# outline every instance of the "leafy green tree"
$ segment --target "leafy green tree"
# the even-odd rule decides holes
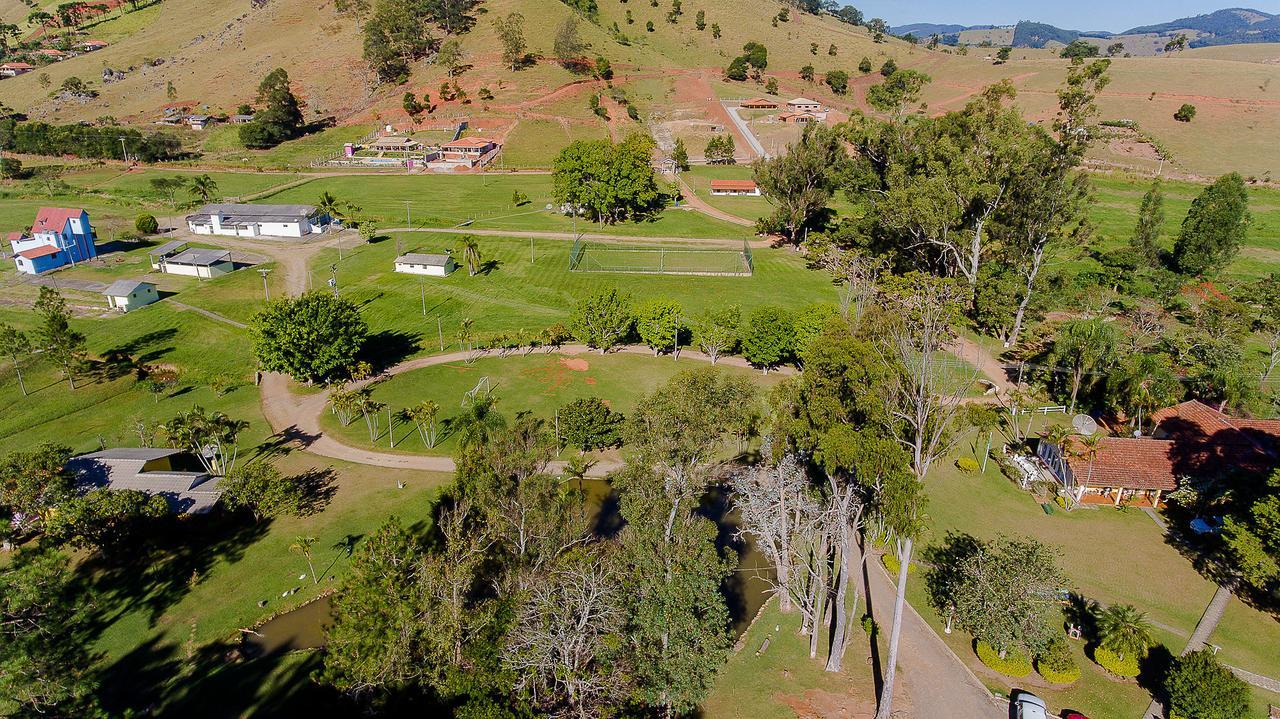
[[[1184,388],[1173,368],[1171,359],[1167,355],[1148,352],[1139,352],[1127,356],[1106,378],[1106,394],[1108,407],[1122,410],[1131,420],[1137,422],[1140,417],[1150,417],[1156,410],[1171,406],[1182,399]],[[1136,427],[1139,431],[1143,428],[1140,423]]]
[[[406,92],[402,99],[402,106],[405,111],[415,122],[418,118],[427,108],[419,101],[414,93],[410,92]]]
[[[1164,223],[1163,192],[1161,183],[1158,178],[1144,195],[1139,207],[1138,219],[1129,245],[1149,262],[1155,262],[1159,257],[1159,248],[1158,241]]]
[[[159,231],[159,225],[157,220],[154,215],[145,213],[137,216],[135,223],[135,229],[140,233],[144,235],[149,235],[154,234]]]
[[[707,27],[705,10],[697,10],[695,17],[695,28],[700,32],[704,31]]]
[[[89,651],[92,607],[92,597],[84,593],[74,577],[70,558],[43,546],[20,551],[0,567],[0,693],[16,716],[96,717],[102,715],[95,699],[94,660]]]
[[[621,442],[622,415],[613,411],[604,401],[597,397],[576,399],[558,410],[557,417],[560,437],[566,445],[582,452],[616,446]]]
[[[84,548],[95,549],[105,554],[122,548],[143,536],[149,526],[169,513],[169,506],[164,497],[158,494],[152,495],[138,490],[98,488],[73,497],[59,505],[56,512],[50,518],[47,529],[49,534],[59,540]]]
[[[571,15],[561,22],[557,29],[553,45],[553,50],[558,61],[562,66],[573,71],[577,71],[586,66],[583,56],[590,45],[582,38],[578,28],[580,23],[577,17]]]
[[[503,48],[502,54],[503,62],[511,67],[512,72],[516,71],[525,61],[527,53],[527,45],[524,34],[524,16],[517,12],[513,12],[495,21],[495,26],[498,36]]]
[[[683,310],[679,303],[669,300],[654,299],[638,305],[635,310],[635,326],[641,340],[653,350],[656,357],[662,351],[670,350],[674,353],[678,347],[678,343],[683,327]]]
[[[269,148],[300,136],[305,131],[300,103],[291,90],[288,73],[282,68],[277,68],[265,76],[259,86],[256,103],[261,108],[254,116],[252,121],[240,127],[240,141],[248,148]]]
[[[466,53],[457,39],[449,39],[442,43],[434,60],[435,64],[445,68],[448,77],[452,78],[461,70],[466,58]]]
[[[22,373],[22,366],[30,357],[32,353],[32,344],[25,333],[5,323],[0,323],[0,355],[9,359],[12,363],[23,396],[27,397],[28,393]]]
[[[436,39],[431,35],[428,23],[423,22],[424,3],[413,0],[378,0],[371,17],[364,27],[363,56],[381,81],[397,83],[407,79],[410,71],[410,63],[427,56],[438,44]]]
[[[569,319],[567,324],[575,339],[597,349],[603,354],[614,346],[626,341],[635,321],[629,296],[620,294],[616,288],[602,290],[579,301]]]
[[[1059,54],[1060,57],[1069,59],[1075,62],[1080,62],[1088,58],[1098,57],[1100,54],[1100,47],[1083,39],[1078,39],[1073,41],[1061,50]]]
[[[717,40],[721,38],[721,29],[718,23],[714,23],[711,25],[712,37]]]
[[[1070,385],[1070,413],[1074,413],[1080,390],[1087,377],[1092,377],[1092,373],[1109,365],[1115,357],[1121,336],[1114,324],[1098,318],[1087,320],[1074,320],[1064,324],[1056,334],[1050,358],[1057,364],[1067,367],[1070,371],[1069,379]]]
[[[749,68],[747,61],[744,57],[738,56],[733,59],[725,71],[725,77],[730,80],[737,81],[742,81],[746,80],[748,76]]]
[[[1174,119],[1180,122],[1189,123],[1196,116],[1196,107],[1189,103],[1183,103],[1180,107],[1174,114]]]
[[[650,163],[654,141],[646,135],[633,134],[621,143],[614,143],[607,139],[575,141],[561,151],[552,163],[553,196],[557,202],[568,205],[571,211],[588,215],[596,221],[609,224],[643,216],[655,210],[660,203],[661,195]]]
[[[258,460],[239,466],[220,482],[221,493],[219,501],[230,508],[249,510],[257,521],[283,516],[301,516],[304,510],[305,497],[303,487],[293,478],[284,476],[275,465],[265,460]]]
[[[858,65],[858,71],[865,75],[872,72],[873,68],[873,64],[869,57],[864,56],[860,61]]]
[[[810,83],[814,82],[816,70],[812,64],[805,64],[800,71],[800,78]]]
[[[186,186],[186,180],[181,177],[154,177],[149,179],[149,185],[155,191],[168,197],[170,205],[176,206],[176,196],[177,192]]]
[[[701,351],[709,356],[714,366],[721,355],[733,352],[738,347],[741,322],[741,310],[736,304],[718,309],[710,309],[701,314],[694,322],[692,329],[693,335],[692,342]]]
[[[1225,519],[1223,535],[1228,555],[1244,580],[1263,593],[1273,591],[1280,583],[1280,471],[1275,471],[1257,494],[1249,499],[1247,506],[1241,511]]]
[[[756,366],[762,367],[766,373],[769,368],[778,364],[788,357],[794,349],[795,333],[794,320],[790,313],[780,307],[772,306],[762,306],[753,311],[749,317],[741,333],[742,356]]]
[[[267,371],[284,372],[296,380],[312,383],[333,379],[353,364],[368,335],[368,329],[356,306],[348,300],[336,298],[326,293],[314,291],[295,298],[285,298],[273,301],[263,310],[254,315],[250,326],[256,357],[261,368]]]
[[[754,41],[749,41],[743,47],[743,59],[752,69],[758,72],[767,68],[768,64],[768,52],[766,47],[762,44]]]
[[[85,337],[70,326],[71,315],[65,300],[58,290],[42,285],[33,309],[40,317],[41,321],[36,331],[36,345],[49,360],[60,366],[71,388],[76,389],[75,378],[84,361],[85,351]]]
[[[1108,46],[1107,51],[1107,57],[1115,57],[1124,53],[1125,46],[1123,42],[1117,42]]]
[[[1243,243],[1250,220],[1248,209],[1248,198],[1243,179],[1238,173],[1231,173],[1221,177],[1202,191],[1193,201],[1174,246],[1172,260],[1175,268],[1185,275],[1201,275],[1213,273],[1222,269],[1234,259]]]
[[[250,426],[247,421],[233,419],[221,411],[207,412],[197,404],[191,410],[180,413],[161,426],[170,446],[187,450],[198,459],[209,473],[226,476],[234,472],[238,451],[237,445],[239,434]]]
[[[688,152],[682,139],[678,137],[675,141],[671,156],[672,161],[677,171],[685,172],[690,169]]]
[[[438,440],[439,428],[437,422],[440,410],[439,404],[431,400],[424,401],[403,410],[401,414],[404,419],[413,423],[419,432],[424,445],[429,448],[434,448]]]
[[[1129,657],[1143,658],[1156,642],[1152,634],[1152,627],[1145,614],[1131,605],[1123,604],[1114,604],[1101,611],[1096,618],[1096,622],[1100,646],[1115,653],[1122,659]]]
[[[883,77],[887,78],[899,70],[898,66],[894,58],[888,58],[882,65],[879,72]]]
[[[723,135],[714,135],[710,138],[704,151],[704,157],[709,164],[735,164],[736,145],[732,133],[727,133]]]
[[[0,459],[0,517],[7,517],[12,531],[18,534],[40,531],[47,517],[55,507],[71,496],[74,490],[74,479],[65,466],[71,455],[70,448],[44,443],[31,450],[13,452]]]
[[[847,72],[840,70],[831,70],[826,73],[824,77],[824,81],[836,95],[843,95],[847,93],[849,77]]]
[[[758,160],[753,164],[754,178],[764,196],[776,208],[772,216],[763,222],[764,226],[779,229],[793,244],[800,244],[804,239],[804,231],[830,200],[841,172],[849,165],[849,157],[837,134],[831,128],[808,126],[800,140],[789,145],[786,152],[772,158]]]
[[[1247,685],[1219,662],[1210,649],[1202,649],[1176,658],[1164,681],[1164,687],[1169,699],[1168,706],[1171,716],[1199,719],[1232,719],[1249,715],[1250,693]]]
[[[885,80],[868,88],[866,98],[869,105],[875,109],[895,115],[900,115],[910,105],[918,101],[921,91],[932,80],[929,75],[910,69],[895,70],[885,76]]]
[[[468,276],[473,276],[479,272],[481,268],[481,252],[478,240],[473,235],[465,235],[461,243],[463,259],[468,271]]]
[[[996,60],[1001,63],[1006,62],[1010,59],[1012,48],[1013,47],[1005,46],[999,49],[996,54]]]

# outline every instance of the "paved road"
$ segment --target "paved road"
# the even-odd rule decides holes
[[[993,696],[915,610],[908,602],[905,606],[899,644],[898,671],[899,691],[895,693],[895,715],[920,719],[943,716],[947,719],[1008,719],[1008,710],[1003,702],[997,703]],[[881,563],[872,559],[868,564],[868,585],[863,587],[874,617],[882,630],[888,631],[892,621],[895,587]]]
[[[721,102],[724,108],[726,113],[759,158],[768,158],[768,154],[745,120],[743,120],[736,110],[736,104],[731,105],[729,102]]]

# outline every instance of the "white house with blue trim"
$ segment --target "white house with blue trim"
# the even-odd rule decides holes
[[[39,274],[91,259],[96,257],[95,236],[87,211],[80,209],[43,207],[39,209],[29,235],[17,232],[11,233],[8,237],[17,269],[21,272],[29,274]]]

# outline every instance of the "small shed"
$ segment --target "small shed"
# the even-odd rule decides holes
[[[711,180],[710,187],[710,194],[718,196],[760,196],[761,192],[757,184],[752,180],[738,180],[727,179],[723,180]]]
[[[114,282],[102,292],[107,298],[110,309],[126,312],[158,301],[159,297],[155,284],[143,281],[122,279]]]
[[[181,240],[173,240],[149,251],[148,256],[151,268],[155,270],[163,270],[163,262],[170,257],[175,255],[188,248],[188,243]]]
[[[436,276],[447,276],[457,269],[457,263],[450,254],[407,253],[395,259],[394,264],[395,272],[401,273]]]
[[[192,276],[204,279],[209,279],[226,274],[234,270],[234,265],[231,259],[231,252],[226,250],[208,249],[188,249],[179,253],[163,259],[161,263],[161,269],[164,273]]]

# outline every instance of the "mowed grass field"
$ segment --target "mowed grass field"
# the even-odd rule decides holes
[[[836,292],[827,275],[806,268],[804,258],[789,250],[755,249],[755,275],[744,277],[709,277],[673,275],[569,272],[568,263],[572,243],[565,240],[533,240],[534,262],[530,262],[530,240],[478,237],[483,263],[492,263],[486,271],[469,278],[464,267],[446,278],[426,277],[393,272],[393,261],[399,251],[437,253],[459,247],[460,236],[425,233],[401,233],[381,242],[362,246],[339,261],[336,249],[323,250],[312,264],[313,287],[323,287],[335,263],[340,293],[358,304],[372,331],[396,331],[417,339],[425,351],[439,351],[437,320],[442,328],[446,348],[455,342],[462,318],[471,318],[478,337],[525,330],[531,333],[566,319],[578,300],[605,288],[617,288],[639,301],[656,297],[678,301],[689,317],[711,308],[737,303],[746,314],[756,307],[772,303],[795,310],[816,302],[836,303]]]
[[[523,411],[553,423],[557,409],[578,398],[600,397],[614,410],[626,415],[642,397],[682,370],[711,366],[706,362],[695,360],[673,361],[670,356],[655,357],[632,354],[583,354],[572,357],[539,351],[525,355],[522,351],[503,357],[488,355],[471,363],[457,362],[410,371],[373,385],[372,398],[389,406],[393,413],[429,399],[442,408],[437,423],[445,429],[435,447],[427,447],[413,424],[396,420],[392,432],[388,432],[384,416],[376,439],[371,441],[369,430],[361,417],[344,427],[334,414],[325,414],[321,420],[324,430],[352,445],[390,451],[391,434],[396,437],[396,452],[452,455],[456,448],[456,437],[448,428],[451,421],[463,413],[467,394],[485,382],[500,411],[509,418]],[[771,385],[782,376],[722,365],[720,370],[749,377],[764,386]]]
[[[633,236],[743,239],[751,236],[749,229],[682,209],[669,208],[650,221],[631,222],[603,225],[569,217],[546,209],[546,204],[553,204],[550,174],[504,175],[478,175],[362,176],[326,177],[258,199],[261,203],[314,204],[323,192],[330,192],[340,200],[353,203],[363,209],[360,214],[374,218],[382,228],[427,227],[447,228],[464,226],[490,230],[530,230],[564,232],[580,231]],[[530,201],[517,207],[512,201],[516,190],[526,195]]]

